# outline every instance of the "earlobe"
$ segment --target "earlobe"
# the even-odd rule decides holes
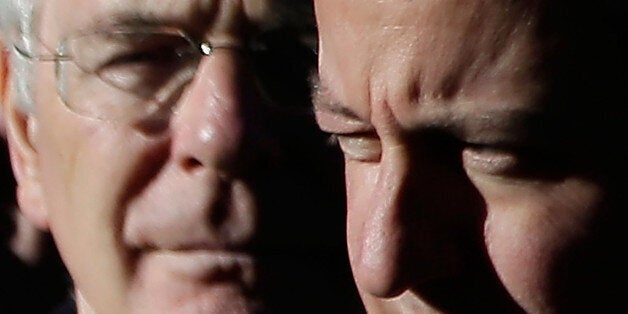
[[[9,76],[10,70],[7,55],[3,54],[0,60],[3,71],[0,84],[1,88],[0,92],[2,108],[5,121],[6,135],[9,148],[10,158],[13,171],[17,184],[16,192],[19,208],[30,221],[39,228],[43,230],[48,230],[48,215],[42,197],[38,163],[38,155],[33,143],[34,135],[37,131],[37,119],[30,114],[27,114],[18,109],[11,94]]]

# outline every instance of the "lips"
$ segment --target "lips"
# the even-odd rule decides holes
[[[133,312],[144,313],[252,313],[262,306],[255,288],[256,282],[255,260],[250,255],[240,251],[197,249],[179,250],[147,249],[136,253],[132,279],[129,286],[130,290],[129,298]]]
[[[202,282],[206,284],[229,283],[241,285],[247,290],[252,289],[255,283],[255,266],[254,259],[248,254],[241,252],[202,250],[182,250],[178,251],[168,250],[158,250],[147,252],[140,257],[138,263],[138,268],[157,269],[181,280]]]

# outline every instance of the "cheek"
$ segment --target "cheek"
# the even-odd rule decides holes
[[[576,179],[568,179],[560,183],[554,184],[524,183],[513,185],[502,182],[498,185],[479,183],[475,181],[487,204],[487,216],[484,235],[488,253],[498,275],[503,283],[514,299],[528,311],[540,312],[554,303],[551,297],[553,293],[552,289],[559,284],[556,280],[560,277],[561,266],[571,263],[569,251],[587,236],[586,232],[598,208],[599,188],[592,184]]]
[[[536,303],[545,303],[541,298],[546,294],[549,287],[546,281],[551,271],[551,262],[561,245],[555,242],[556,230],[544,228],[538,224],[544,224],[535,217],[527,217],[518,213],[496,213],[496,209],[489,207],[489,213],[485,226],[485,241],[490,258],[497,273],[506,288],[517,302],[521,304],[529,303],[531,298]]]
[[[113,125],[100,121],[85,119],[69,111],[60,103],[48,103],[37,112],[40,118],[36,141],[39,155],[39,166],[45,205],[49,215],[51,231],[75,284],[89,300],[124,300],[124,292],[127,288],[129,271],[127,263],[128,253],[121,244],[119,233],[122,227],[128,193],[133,190],[132,178],[138,175],[139,166],[146,163],[145,157],[155,144],[147,142],[145,138],[127,127]],[[47,99],[56,99],[49,95]]]
[[[100,225],[108,226],[110,220],[104,212],[111,212],[115,205],[123,187],[124,178],[132,171],[131,167],[133,158],[137,154],[128,136],[102,125],[103,123],[82,118],[70,112],[56,112],[49,110],[41,114],[40,139],[38,148],[44,193],[53,219],[59,214],[68,215],[73,219],[84,221],[89,216],[99,216]]]

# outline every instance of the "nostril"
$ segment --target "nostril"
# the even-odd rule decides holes
[[[202,167],[202,164],[198,159],[191,157],[184,160],[183,159],[182,165],[183,169],[187,171],[191,171],[199,167]]]

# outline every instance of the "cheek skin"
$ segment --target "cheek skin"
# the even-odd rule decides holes
[[[511,184],[502,180],[470,175],[474,183],[479,189],[487,204],[487,218],[485,224],[485,241],[490,258],[500,279],[513,298],[528,312],[544,312],[551,311],[555,305],[551,297],[553,293],[552,289],[557,283],[552,280],[558,277],[556,266],[568,262],[567,250],[578,243],[583,238],[600,199],[600,188],[592,183],[577,179],[567,179],[560,183],[531,183],[527,182]]]
[[[127,183],[131,175],[136,173],[141,144],[134,141],[126,132],[101,132],[97,131],[85,137],[86,141],[77,141],[76,146],[63,146],[51,147],[49,151],[67,150],[69,158],[48,158],[46,169],[53,169],[55,164],[67,169],[66,176],[52,171],[46,174],[47,181],[44,187],[46,195],[56,195],[54,200],[50,200],[51,228],[77,287],[95,309],[116,309],[115,306],[123,306],[131,275],[128,262],[131,253],[120,242],[126,207],[125,198],[130,187]],[[89,132],[82,128],[83,132],[74,133],[84,135]],[[70,139],[72,134],[65,134],[65,139]],[[90,256],[88,261],[80,256]],[[111,303],[107,300],[119,300]],[[94,269],[99,269],[95,274]]]
[[[90,305],[96,309],[122,313],[130,276],[128,261],[129,252],[121,245],[119,232],[122,228],[126,193],[129,189],[130,177],[137,173],[141,158],[152,145],[144,138],[128,128],[81,117],[69,111],[58,99],[55,88],[39,88],[37,95],[38,130],[34,140],[39,160],[40,177],[50,222],[51,231],[75,284]],[[37,86],[51,86],[43,81]],[[53,79],[40,74],[43,79]]]
[[[544,227],[536,226],[538,217],[528,217],[524,214],[517,212],[506,212],[498,213],[499,209],[488,207],[489,214],[485,226],[485,240],[490,258],[500,278],[517,303],[533,305],[547,303],[542,298],[547,288],[547,284],[544,280],[549,270],[549,265],[556,243],[549,245],[552,241],[550,234],[541,232]]]

